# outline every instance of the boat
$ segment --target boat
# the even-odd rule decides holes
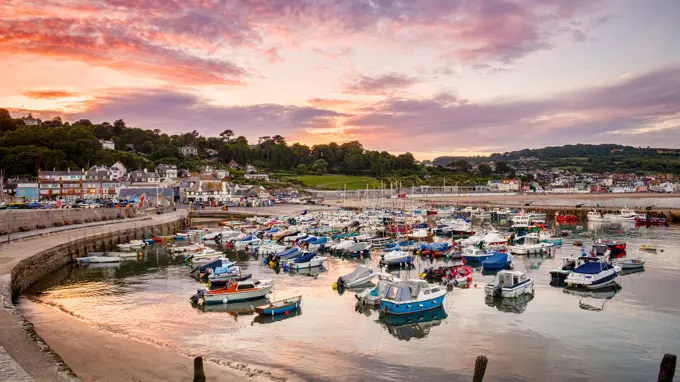
[[[638,215],[635,220],[637,225],[654,226],[668,226],[668,222],[666,218],[655,218],[645,215]]]
[[[236,249],[239,250],[243,250],[255,248],[259,247],[261,243],[261,240],[254,236],[250,235],[247,236],[242,238],[234,243]]]
[[[321,267],[327,258],[325,257],[319,256],[315,253],[307,253],[303,252],[300,257],[290,260],[286,261],[282,263],[282,268],[285,270],[289,269],[292,270],[306,269],[310,268]]]
[[[301,305],[302,296],[298,296],[291,298],[280,300],[256,307],[255,310],[258,315],[263,315],[272,316],[280,314],[288,314],[290,311],[297,310]]]
[[[209,279],[208,283],[208,287],[213,288],[222,287],[226,285],[231,281],[244,281],[252,278],[252,274],[241,275],[239,274],[232,277],[224,277],[221,275],[217,278]]]
[[[464,287],[472,283],[472,267],[465,265],[457,265],[452,268],[450,273],[442,280],[445,285],[450,286],[455,286]]]
[[[607,217],[603,217],[598,211],[592,210],[587,213],[587,220],[590,222],[607,222],[611,220]]]
[[[412,260],[411,252],[398,250],[397,251],[393,251],[385,253],[384,252],[382,256],[380,262],[387,265],[392,265],[409,264]]]
[[[291,318],[302,315],[302,308],[298,308],[288,312],[288,314],[272,315],[274,316],[268,315],[256,315],[251,324],[252,325],[256,323],[259,324],[268,324]]]
[[[651,252],[656,252],[657,250],[657,246],[653,245],[641,245],[640,248],[640,250]]]
[[[615,279],[618,274],[622,269],[596,257],[582,257],[579,259],[583,262],[569,274],[565,280],[568,287],[580,287],[588,289],[598,289],[616,284]]]
[[[440,286],[431,284],[423,280],[408,280],[390,284],[383,297],[380,302],[380,309],[383,314],[402,315],[411,314],[436,309],[442,306],[446,289]]]
[[[494,252],[490,252],[471,246],[463,248],[462,255],[466,262],[473,263],[480,263],[489,258]]]
[[[368,283],[376,276],[376,272],[371,268],[366,266],[360,265],[353,271],[349,274],[339,277],[336,283],[338,288],[351,288],[360,286],[364,285]]]
[[[127,243],[117,245],[120,250],[123,251],[135,251],[140,249],[146,246],[148,244],[142,240],[132,240]]]
[[[627,220],[634,221],[638,215],[635,211],[632,210],[627,208],[624,208],[620,210],[618,215],[613,215],[613,218],[617,220]]]
[[[429,335],[431,329],[441,325],[442,320],[447,319],[447,314],[442,305],[435,309],[411,314],[401,315],[384,314],[382,311],[379,315],[379,320],[391,335],[399,340],[407,341],[424,338]]]
[[[640,258],[636,259],[629,259],[617,262],[616,265],[618,265],[623,270],[633,270],[642,269],[644,268],[645,260]]]
[[[509,246],[508,249],[511,252],[515,254],[522,255],[538,253],[542,253],[550,249],[554,245],[551,243],[541,242],[537,233],[530,233],[526,235],[515,240],[523,243]]]
[[[558,211],[559,212],[555,212],[555,221],[559,223],[566,223],[571,222],[575,223],[577,220],[577,216],[575,215],[563,215]]]
[[[230,302],[253,300],[265,297],[271,290],[273,286],[271,280],[254,280],[250,279],[243,281],[230,281],[225,287],[211,290],[199,289],[195,295],[190,298],[192,302],[200,304],[226,304]]]
[[[565,256],[567,257],[562,257],[562,262],[561,266],[550,271],[552,281],[564,281],[569,274],[578,266],[578,258],[570,256]]]
[[[284,245],[274,244],[268,244],[266,245],[261,246],[257,249],[257,253],[261,255],[278,254],[285,252],[288,248],[288,247]]]
[[[84,264],[107,263],[118,263],[122,261],[122,258],[117,256],[89,256],[85,257],[81,257],[76,259],[78,263]]]
[[[528,278],[524,272],[513,270],[502,270],[497,273],[495,279],[484,287],[486,296],[509,298],[516,298],[524,294],[534,294],[534,279]]]
[[[513,255],[506,253],[495,252],[489,257],[486,260],[482,261],[482,267],[485,269],[504,269],[513,266]]]

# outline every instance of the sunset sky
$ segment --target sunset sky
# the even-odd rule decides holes
[[[359,139],[366,148],[395,152],[412,151],[420,160],[442,155],[469,155],[572,143],[612,143],[675,148],[680,140],[680,1],[672,0],[249,0],[5,0],[0,3],[0,107],[9,108],[14,118],[30,113],[45,119],[59,115],[70,122],[84,117],[98,123],[123,118],[128,125],[174,133],[195,130],[212,137],[228,128],[255,141],[258,136],[278,134],[308,144]]]

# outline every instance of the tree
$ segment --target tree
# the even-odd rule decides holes
[[[295,169],[295,173],[299,175],[303,175],[307,173],[308,170],[306,165],[304,164],[298,164]]]
[[[16,129],[16,125],[11,117],[10,112],[6,109],[0,109],[0,132],[15,130]]]
[[[496,172],[499,174],[507,174],[514,170],[505,162],[500,161],[502,162],[498,162],[495,164]]]
[[[465,172],[463,173],[469,172],[472,167],[471,166],[468,161],[467,161],[463,159],[459,159],[453,163],[454,168],[459,172]]]
[[[485,177],[487,177],[491,175],[492,171],[491,167],[487,164],[480,164],[478,167],[479,174]]]
[[[272,140],[277,144],[285,143],[285,137],[284,137],[280,135],[276,135],[272,137]]]
[[[233,131],[229,129],[225,130],[219,135],[221,136],[224,141],[229,142],[234,135],[235,135]]]
[[[316,174],[322,175],[327,173],[328,171],[328,162],[323,159],[319,159],[315,161],[313,166],[312,169]]]

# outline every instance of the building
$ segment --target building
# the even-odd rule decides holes
[[[244,174],[244,178],[250,180],[258,180],[262,181],[269,182],[269,175],[267,174],[258,174],[254,173],[256,174]]]
[[[33,118],[32,114],[28,113],[30,114],[26,117],[23,117],[22,119],[25,126],[37,126],[41,124],[41,122],[39,119]]]
[[[117,180],[122,178],[126,175],[127,171],[126,167],[120,162],[117,162],[109,168],[112,176],[112,178]]]
[[[214,157],[218,155],[218,151],[213,149],[209,149],[211,148],[205,150],[206,154],[206,155],[210,157]]]
[[[179,149],[180,153],[185,156],[194,156],[198,155],[198,151],[195,147],[189,146],[184,146],[180,148]]]
[[[159,175],[155,172],[149,172],[145,169],[142,171],[138,170],[130,172],[128,176],[129,181],[133,183],[155,183],[159,181]]]
[[[238,163],[233,160],[231,160],[228,165],[229,168],[234,169],[238,169],[240,167]]]
[[[105,149],[111,150],[115,150],[115,145],[113,141],[109,140],[100,140],[101,145],[102,143],[102,148]]]
[[[156,172],[160,178],[165,179],[177,179],[178,177],[178,169],[176,165],[168,164],[159,164],[155,169]]]
[[[229,177],[230,173],[229,171],[222,169],[217,169],[213,172],[214,176],[215,176],[220,179],[225,179],[223,178]]]
[[[199,180],[186,190],[183,199],[187,202],[191,203],[204,202],[229,202],[232,196],[232,187],[226,182],[205,176],[201,176],[201,179]]]
[[[249,165],[249,164],[245,166],[245,169],[246,173],[251,174],[253,174],[257,172],[257,170],[253,165]]]
[[[35,182],[21,182],[17,184],[15,197],[24,201],[30,202],[31,201],[36,201],[40,199],[40,193],[39,184]]]

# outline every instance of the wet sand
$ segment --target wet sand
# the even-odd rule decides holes
[[[35,330],[45,341],[72,369],[84,381],[190,381],[193,377],[193,359],[165,348],[111,333],[95,327],[53,307],[33,302],[23,297],[19,307],[26,319],[34,325]],[[203,366],[208,381],[267,381],[272,380],[253,371],[243,371],[221,366],[215,363],[206,361]]]

